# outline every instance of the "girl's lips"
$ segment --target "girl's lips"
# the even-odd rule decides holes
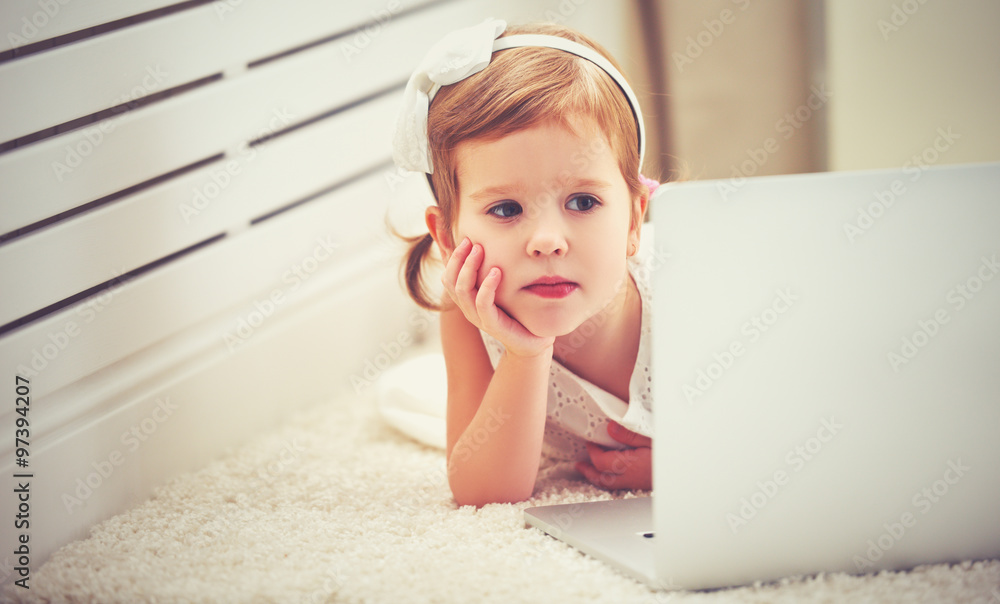
[[[574,292],[580,286],[576,283],[559,277],[543,277],[522,288],[531,293],[544,298],[563,298]]]

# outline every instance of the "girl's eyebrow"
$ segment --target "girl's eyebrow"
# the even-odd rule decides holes
[[[469,195],[470,200],[480,202],[486,202],[501,198],[514,197],[524,193],[523,187],[519,185],[504,184],[483,188]]]
[[[501,198],[516,197],[524,194],[524,188],[519,185],[504,184],[481,189],[469,195],[470,200],[478,202],[486,202]],[[613,187],[609,182],[603,180],[587,178],[580,178],[558,185],[564,188],[575,190],[606,190]]]
[[[586,190],[601,189],[608,189],[612,188],[612,184],[604,180],[585,178],[583,179],[577,179],[572,182],[569,188]]]

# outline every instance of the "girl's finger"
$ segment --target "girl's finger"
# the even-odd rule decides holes
[[[442,274],[442,282],[446,288],[453,290],[460,270],[464,264],[467,257],[472,247],[470,240],[466,237],[462,241],[454,250],[448,260],[444,271]]]
[[[587,443],[587,448],[591,458],[590,463],[584,462],[577,463],[577,468],[592,484],[607,489],[651,489],[651,469],[649,449],[606,450],[592,443]]]
[[[615,440],[631,447],[637,448],[640,447],[652,447],[652,442],[650,438],[631,431],[614,421],[609,421],[607,427],[608,434]]]
[[[466,258],[459,271],[455,284],[456,289],[460,292],[475,292],[477,283],[479,270],[482,264],[484,255],[482,246],[476,244],[471,246]]]
[[[492,317],[496,293],[498,287],[501,280],[501,273],[499,268],[493,266],[487,274],[482,283],[476,296],[475,302],[478,313],[480,317]]]
[[[575,466],[578,471],[592,484],[606,490],[614,490],[624,488],[626,478],[619,474],[602,471],[590,463],[584,462],[578,462]]]
[[[618,474],[623,472],[624,468],[620,467],[620,464],[615,464],[621,451],[605,449],[595,443],[587,442],[586,446],[590,460],[591,465],[598,471],[602,473],[609,473]]]

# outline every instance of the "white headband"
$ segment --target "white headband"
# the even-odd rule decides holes
[[[498,38],[506,30],[506,21],[487,18],[482,24],[450,32],[429,50],[407,83],[393,143],[393,155],[396,165],[402,169],[429,174],[433,173],[427,130],[429,104],[440,87],[458,82],[482,70],[489,64],[493,52],[518,47],[545,47],[560,50],[585,58],[598,66],[612,77],[627,97],[638,127],[640,167],[644,156],[645,138],[644,126],[637,99],[622,74],[606,59],[591,48],[558,36],[526,34]]]

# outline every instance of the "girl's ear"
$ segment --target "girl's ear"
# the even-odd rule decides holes
[[[629,245],[629,256],[634,255],[639,246],[641,229],[645,219],[645,216],[648,205],[648,196],[643,195],[634,198],[628,239]]]
[[[425,212],[425,221],[430,234],[438,246],[443,260],[447,261],[453,252],[455,247],[452,234],[449,227],[444,219],[440,208],[436,206],[429,206]]]

